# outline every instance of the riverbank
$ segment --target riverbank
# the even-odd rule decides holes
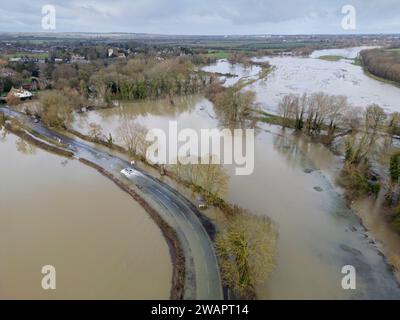
[[[49,142],[45,140],[41,140],[40,137],[35,137],[33,134],[23,127],[14,122],[7,122],[7,120],[4,124],[4,128],[15,135],[28,142],[46,151],[68,158],[73,158],[74,154],[72,152],[64,150],[60,147],[53,146]]]

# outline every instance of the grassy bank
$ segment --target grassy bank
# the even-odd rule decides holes
[[[10,122],[5,122],[4,125],[5,129],[19,137],[24,140],[42,149],[47,151],[64,157],[71,158],[75,155],[73,153],[45,142],[40,137],[36,137],[36,139],[34,134],[30,134],[26,131],[24,127],[21,126],[17,123],[12,121]]]
[[[272,114],[264,111],[262,110],[255,110],[253,111],[257,114],[256,119],[260,122],[261,122],[274,125],[278,125],[283,127],[295,129],[295,121],[291,119],[286,119],[281,116]]]
[[[361,67],[362,67],[365,74],[369,77],[375,80],[379,81],[383,83],[389,84],[400,88],[400,83],[390,80],[377,76],[373,74],[369,71],[367,67],[365,67],[361,62]]]
[[[336,55],[325,55],[320,57],[319,58],[319,59],[327,61],[338,61],[343,59],[347,59],[345,57]]]

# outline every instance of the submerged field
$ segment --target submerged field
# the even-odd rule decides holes
[[[1,299],[168,299],[170,295],[172,268],[168,247],[159,229],[144,210],[111,182],[93,170],[76,161],[71,161],[48,153],[30,145],[10,134],[0,140],[0,173],[2,177],[0,197],[0,240],[3,244],[0,250],[0,276],[1,280],[0,295]],[[44,291],[41,286],[41,268],[46,265],[54,265],[57,272],[57,290]]]

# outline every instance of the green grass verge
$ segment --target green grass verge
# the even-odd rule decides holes
[[[47,53],[32,53],[20,52],[16,52],[18,53],[11,54],[7,54],[3,56],[7,60],[11,58],[25,57],[41,59],[44,59],[49,57],[49,54]]]
[[[207,57],[214,58],[219,60],[220,59],[227,59],[229,58],[231,54],[229,52],[223,51],[217,51],[209,50],[209,51],[206,55]]]
[[[336,55],[325,55],[320,57],[319,58],[319,59],[327,61],[338,61],[343,59],[347,59],[345,57]]]

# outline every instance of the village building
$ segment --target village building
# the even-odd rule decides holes
[[[76,55],[72,55],[71,58],[71,63],[87,63],[89,62],[84,56]]]
[[[23,59],[20,57],[12,57],[8,60],[11,62],[19,62]]]

